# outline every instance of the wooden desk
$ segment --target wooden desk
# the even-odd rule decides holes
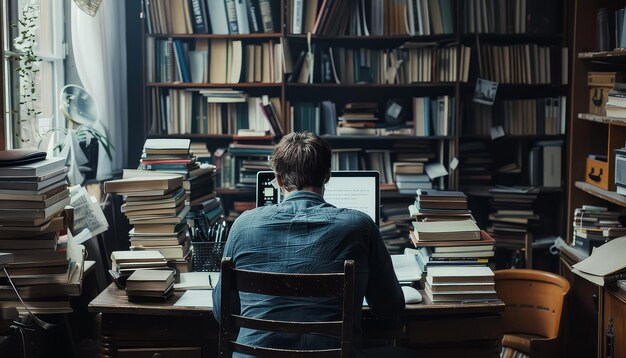
[[[218,324],[214,319],[211,311],[205,308],[179,307],[172,305],[183,295],[179,291],[165,303],[132,303],[128,301],[124,291],[117,288],[112,284],[89,304],[89,311],[101,314],[101,331],[100,340],[102,357],[216,357],[218,353]],[[399,323],[375,318],[364,309],[363,325],[365,344],[377,340],[394,339],[398,345],[408,346],[417,348],[427,356],[447,357],[460,356],[464,358],[498,356],[502,332],[502,313],[505,305],[500,301],[488,303],[454,304],[432,304],[424,293],[424,303],[408,305]]]

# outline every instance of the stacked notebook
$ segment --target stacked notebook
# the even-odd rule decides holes
[[[626,235],[626,228],[623,227],[621,222],[622,218],[622,213],[615,211],[609,211],[607,207],[603,207],[587,205],[575,209],[574,222],[573,221],[574,231],[574,245],[588,254],[591,254],[593,248],[598,247],[617,237]]]
[[[442,267],[433,267],[428,271],[426,279],[425,292],[433,303],[442,302],[474,302],[494,300],[498,299],[495,289],[494,280],[494,273],[489,267],[483,266],[471,266],[467,267],[447,266]]]
[[[173,295],[174,289],[174,271],[170,270],[137,270],[126,280],[126,291],[129,301],[155,300],[165,300]]]
[[[409,213],[416,219],[412,223],[413,229],[409,234],[416,249],[406,249],[405,252],[414,254],[421,271],[427,274],[427,281],[432,270],[447,270],[461,276],[480,270],[492,271],[487,266],[490,257],[494,256],[494,249],[495,241],[486,233],[480,230],[473,219],[467,204],[467,196],[462,192],[426,190],[418,190],[415,204],[409,207]],[[433,290],[426,289],[427,294],[433,299]],[[446,300],[453,300],[456,296],[446,296]]]
[[[134,227],[129,233],[132,244],[130,248],[132,251],[147,250],[155,250],[160,252],[167,260],[176,261],[177,268],[185,271],[189,254],[189,242],[186,235],[187,229],[186,216],[189,211],[189,206],[185,204],[188,196],[183,187],[183,177],[179,175],[166,174],[162,176],[153,175],[142,177],[133,177],[105,182],[105,192],[125,195],[125,203],[121,209]]]
[[[58,243],[59,232],[66,229],[65,219],[60,214],[70,202],[66,179],[65,158],[47,158],[43,151],[19,150],[0,151],[0,252],[12,253],[14,261],[7,264],[7,272],[32,311],[42,313],[57,313],[70,311],[68,296],[79,294],[82,262],[70,262],[64,247]],[[0,271],[0,306],[14,306],[21,310],[23,306],[19,301],[4,272]],[[40,304],[29,304],[34,301],[40,301]]]

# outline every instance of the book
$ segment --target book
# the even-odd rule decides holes
[[[171,190],[182,186],[183,179],[182,176],[151,176],[149,177],[138,177],[113,180],[105,182],[105,192],[110,193],[121,193],[130,194],[136,192],[142,192],[156,190]]]
[[[59,187],[60,191],[56,193],[41,201],[10,200],[0,200],[0,208],[5,209],[44,209],[60,201],[69,196],[69,190],[63,187]]]
[[[0,190],[22,190],[35,191],[42,190],[60,182],[64,182],[66,175],[65,170],[60,174],[40,181],[38,180],[27,180],[23,179],[13,180],[0,180]]]
[[[174,282],[174,270],[137,270],[126,280],[126,291],[158,291],[165,292]]]
[[[33,219],[46,219],[52,217],[62,210],[65,206],[70,204],[70,197],[68,196],[45,208],[41,209],[16,209],[0,208],[0,222],[15,221],[29,221]]]
[[[56,170],[65,166],[65,158],[55,157],[47,159],[41,160],[37,162],[14,166],[3,166],[0,172],[0,178],[23,177],[37,177]]]
[[[414,231],[420,241],[460,240],[480,240],[480,230],[473,220],[461,220],[457,221],[413,222]]]
[[[473,284],[480,283],[494,283],[494,273],[489,267],[483,266],[466,266],[462,267],[450,266],[441,266],[439,267],[429,267],[427,274],[427,280],[429,276],[433,284],[446,283],[469,283]]]

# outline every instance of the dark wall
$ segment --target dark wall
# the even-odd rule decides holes
[[[126,7],[126,32],[127,54],[128,116],[128,150],[126,154],[127,161],[127,167],[134,168],[138,165],[146,134],[145,134],[143,121],[144,117],[144,107],[143,64],[142,19],[140,18],[141,8],[141,0],[129,0],[125,1]]]

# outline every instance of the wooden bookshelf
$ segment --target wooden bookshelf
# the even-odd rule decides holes
[[[584,120],[592,122],[600,123],[618,126],[626,126],[626,120],[622,119],[614,118],[587,113],[579,113],[577,118]]]
[[[470,33],[462,0],[451,0],[451,33],[420,35],[401,34],[361,36],[351,35],[311,35],[311,44],[316,47],[315,63],[320,63],[318,54],[329,47],[372,50],[392,52],[406,42],[418,43],[433,50],[454,47],[456,51],[456,58],[447,58],[442,62],[455,61],[457,77],[454,81],[442,82],[434,79],[429,82],[402,83],[398,80],[389,84],[353,83],[291,83],[287,74],[277,83],[231,83],[223,84],[199,83],[148,82],[144,73],[143,90],[144,136],[161,137],[169,134],[146,132],[155,117],[152,104],[154,94],[170,90],[226,88],[243,91],[251,96],[267,95],[281,98],[283,118],[293,104],[329,100],[336,103],[339,115],[344,104],[350,102],[376,102],[379,106],[379,115],[384,112],[388,100],[405,100],[410,106],[412,97],[429,97],[448,96],[455,99],[452,115],[454,119],[447,135],[411,136],[396,135],[382,136],[346,136],[324,135],[333,147],[371,149],[395,151],[398,141],[421,144],[426,143],[435,155],[434,161],[443,164],[450,173],[445,179],[435,181],[440,189],[459,189],[459,169],[450,169],[450,162],[459,157],[459,146],[464,142],[476,140],[487,141],[489,136],[470,134],[463,134],[462,127],[470,118],[465,104],[472,99],[476,78],[486,78],[480,73],[478,59],[481,46],[535,45],[553,48],[551,62],[553,79],[560,79],[560,48],[567,45],[567,33],[564,19],[557,17],[553,19],[558,30],[541,33]],[[192,48],[194,43],[201,40],[230,40],[253,44],[268,43],[289,43],[291,62],[296,65],[299,54],[308,47],[306,34],[292,34],[290,28],[289,0],[271,0],[271,6],[277,8],[279,15],[274,22],[276,32],[228,35],[200,34],[148,34],[145,16],[143,22],[142,46],[144,50],[142,62],[148,61],[145,53],[146,43],[167,40],[180,41]],[[497,101],[512,99],[534,99],[567,95],[567,87],[559,81],[549,81],[545,84],[529,84],[505,83],[499,85]],[[232,143],[232,134],[178,134],[173,137],[187,137],[193,140],[206,142],[212,151]],[[508,135],[493,142],[499,143],[511,141],[527,150],[535,141],[544,140],[564,139],[564,135]],[[468,82],[464,82],[459,79],[462,45],[471,48]],[[381,196],[385,199],[412,201],[411,196],[404,196],[392,191]],[[220,195],[245,195],[246,192],[221,188]],[[554,211],[559,213],[562,209],[560,201],[553,201]],[[565,7],[566,1],[560,0],[559,7]],[[283,128],[290,122],[284,117]],[[559,221],[557,226],[562,227],[564,222]],[[440,76],[433,71],[432,77]],[[144,62],[144,71],[149,67]]]
[[[575,184],[576,188],[581,190],[596,197],[622,207],[626,207],[626,197],[617,193],[612,191],[608,191],[585,182],[577,181]]]

